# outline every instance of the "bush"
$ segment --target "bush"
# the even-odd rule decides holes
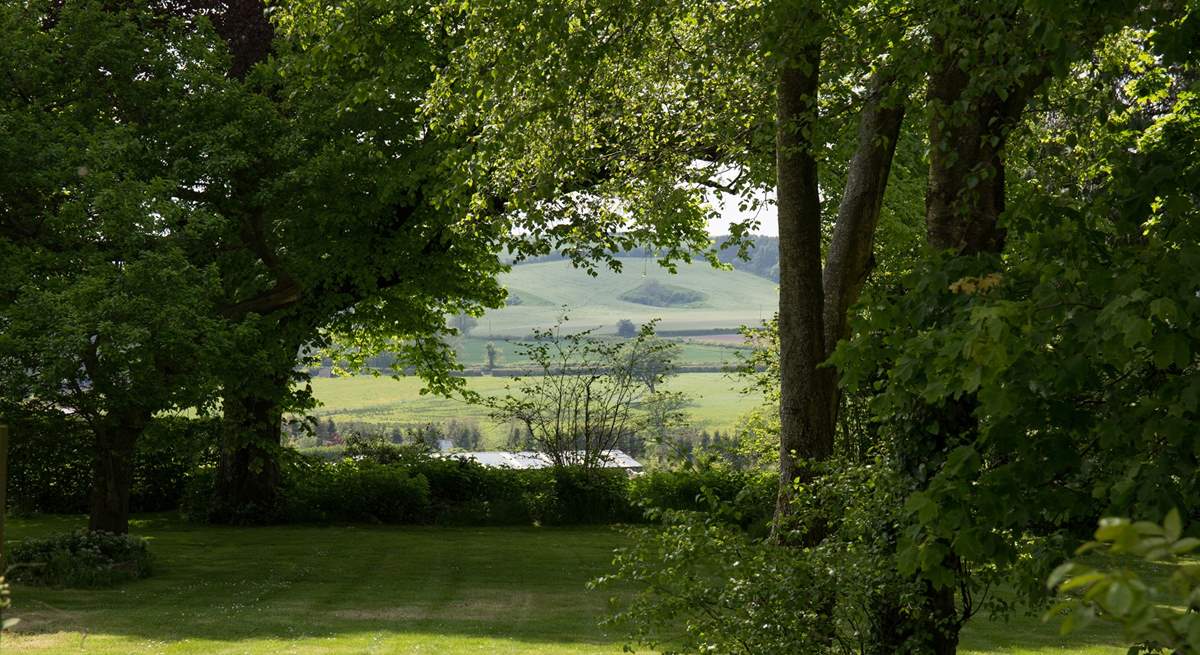
[[[576,524],[625,522],[639,519],[641,515],[630,502],[628,475],[622,470],[609,469],[587,470],[573,467],[553,470],[554,516],[548,518],[547,522],[561,525]]]
[[[616,613],[607,622],[627,629],[630,640],[638,644],[674,653],[751,653],[769,655],[823,654],[837,651],[831,647],[839,618],[831,614],[837,582],[831,574],[835,569],[796,549],[775,546],[750,537],[741,530],[707,513],[668,510],[663,513],[663,526],[633,529],[633,545],[617,550],[614,574],[595,579],[593,586],[636,590],[622,595]]]
[[[40,539],[27,539],[13,546],[9,559],[11,581],[24,584],[60,587],[92,588],[112,586],[122,582],[148,577],[151,571],[151,558],[145,539],[128,535],[118,535],[104,532],[80,530]]]
[[[131,512],[151,512],[173,510],[179,507],[186,490],[185,486],[189,475],[201,465],[216,463],[220,432],[219,419],[192,419],[181,417],[161,417],[154,419],[143,434],[135,453],[134,477],[130,500]]]
[[[330,463],[308,461],[293,467],[285,483],[284,500],[284,519],[289,522],[361,522],[397,524],[426,522],[430,515],[430,484],[423,475],[410,473],[405,467],[382,465],[367,461],[344,460]]]
[[[680,510],[721,513],[730,521],[756,534],[764,533],[771,518],[778,481],[777,474],[763,471],[741,471],[725,466],[700,463],[697,467],[681,470],[655,470],[632,480],[629,492],[632,503],[648,511]]]
[[[702,302],[708,298],[706,293],[680,286],[660,283],[654,280],[649,280],[621,294],[619,298],[627,302],[658,307],[672,307],[691,306]]]
[[[61,513],[81,513],[87,511],[92,477],[91,445],[86,431],[80,422],[64,415],[10,417],[12,427],[9,458],[8,499],[10,510],[17,514],[30,514],[38,512]]]

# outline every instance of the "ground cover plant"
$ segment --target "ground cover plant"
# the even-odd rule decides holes
[[[28,538],[16,545],[6,557],[10,581],[21,584],[74,588],[107,587],[149,576],[152,570],[152,559],[145,540],[135,536],[97,531],[77,530],[38,538]]]

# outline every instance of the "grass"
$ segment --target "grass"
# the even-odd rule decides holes
[[[3,638],[3,653],[180,654],[255,655],[373,653],[470,654],[595,654],[620,652],[623,636],[596,624],[608,611],[604,595],[584,589],[586,581],[608,570],[612,550],[626,542],[624,535],[611,528],[565,529],[561,528],[303,527],[227,528],[189,526],[164,516],[146,516],[135,522],[133,532],[149,537],[157,560],[156,576],[111,590],[57,590],[16,587],[14,614],[24,619],[19,631]],[[1113,633],[1089,633],[1066,641],[1055,636],[1054,628],[1026,616],[1007,623],[972,622],[965,634],[961,653],[968,655],[1114,655],[1124,652]],[[82,517],[44,517],[12,521],[10,538],[19,539],[83,525]]]
[[[324,404],[313,412],[316,416],[340,421],[358,421],[367,423],[412,425],[431,422],[440,423],[452,419],[477,420],[483,433],[485,446],[492,448],[501,447],[508,432],[507,426],[497,425],[489,419],[485,410],[460,400],[420,394],[421,382],[414,378],[393,379],[389,377],[356,376],[341,378],[317,378],[312,380],[314,395]],[[741,395],[739,382],[722,373],[687,373],[673,377],[665,388],[685,393],[694,399],[694,404],[688,411],[693,427],[699,429],[728,431],[736,426],[738,417],[757,405],[756,397]],[[466,377],[468,387],[482,394],[497,395],[504,393],[508,378],[486,377]]]
[[[612,551],[623,539],[614,529],[499,529],[336,527],[217,528],[189,526],[161,516],[139,520],[132,531],[151,537],[158,575],[112,590],[56,590],[16,587],[14,615],[22,618],[21,631],[3,638],[3,653],[185,654],[485,653],[586,654],[619,652],[621,639],[596,625],[607,609],[606,595],[584,589],[585,582],[605,571]],[[83,524],[83,519],[53,518],[15,521],[10,534],[14,539]]]
[[[720,365],[735,366],[740,362],[735,354],[750,352],[742,346],[741,335],[722,335],[729,337],[724,343],[707,342],[694,338],[681,338],[669,339],[679,344],[680,352],[676,364],[681,365],[700,365],[713,366]],[[458,362],[468,367],[483,367],[487,361],[486,349],[489,342],[493,343],[501,352],[495,366],[502,367],[522,366],[528,364],[528,359],[521,354],[521,340],[517,338],[504,338],[488,339],[473,336],[457,340],[454,345]]]
[[[675,276],[651,260],[625,258],[623,272],[618,274],[606,270],[593,277],[563,261],[544,262],[518,265],[500,279],[503,285],[522,299],[522,304],[491,311],[481,319],[473,334],[477,336],[525,336],[534,328],[550,328],[563,313],[564,305],[571,319],[568,326],[579,329],[599,328],[601,333],[614,333],[617,320],[625,318],[640,324],[659,317],[659,330],[714,328],[733,328],[743,325],[757,325],[774,314],[778,303],[777,285],[769,280],[745,272],[714,269],[706,263],[681,264]],[[648,283],[681,287],[703,294],[703,300],[683,306],[655,307],[624,300],[619,296]]]

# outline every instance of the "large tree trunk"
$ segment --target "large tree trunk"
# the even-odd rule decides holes
[[[972,71],[962,69],[957,54],[947,51],[942,39],[935,39],[933,47],[938,63],[929,76],[928,91],[930,156],[925,217],[928,244],[933,248],[965,256],[1002,251],[1006,235],[998,222],[1005,207],[1004,145],[1030,94],[1045,78],[1049,71],[1033,70],[1009,89],[973,89]],[[878,635],[878,643],[893,647],[907,643],[910,650],[933,655],[951,655],[957,652],[959,634],[970,608],[959,609],[954,586],[940,587],[923,580],[919,597],[904,613],[896,599],[880,598],[877,605],[878,627],[886,631]],[[899,471],[915,482],[939,467],[949,451],[977,429],[974,398],[966,397],[935,407],[925,408],[940,427],[933,441],[923,434],[897,449]],[[949,554],[944,565],[957,570],[955,555]]]
[[[973,87],[970,71],[963,69],[958,55],[947,51],[943,39],[935,39],[933,46],[939,62],[929,78],[927,97],[929,109],[929,172],[926,199],[926,219],[927,241],[932,248],[968,255],[990,252],[997,253],[1003,249],[1005,236],[997,221],[1006,207],[1004,149],[1008,136],[1023,112],[1030,96],[1050,75],[1049,67],[1035,67],[1007,87],[983,90]]]
[[[93,458],[93,481],[88,530],[127,534],[129,525],[129,503],[133,478],[134,454],[137,442],[152,416],[148,412],[132,410],[127,412],[111,414],[98,419],[94,425],[95,452]]]
[[[840,340],[848,336],[849,312],[852,305],[857,302],[874,264],[873,254],[875,237],[883,201],[906,108],[899,101],[885,97],[886,88],[894,84],[895,77],[887,70],[877,73],[870,83],[867,102],[862,111],[857,137],[858,145],[849,165],[846,184],[828,250],[823,277],[823,318],[825,357],[832,355]],[[840,390],[834,371],[828,400],[830,404],[829,420],[836,425],[840,398]]]
[[[818,43],[801,48],[780,73],[777,90],[777,192],[780,274],[779,328],[781,377],[780,486],[776,511],[776,537],[789,526],[795,481],[805,476],[805,460],[825,460],[833,453],[834,431],[831,397],[834,384],[833,370],[817,368],[826,356],[822,318],[821,221],[817,164],[813,149],[813,132],[816,126],[820,54]]]
[[[210,520],[221,523],[256,523],[271,522],[277,518],[281,500],[280,487],[282,480],[279,458],[282,432],[282,399],[289,383],[289,375],[276,373],[248,385],[245,380],[227,383],[223,401],[222,439],[214,501],[210,511]]]
[[[778,192],[780,236],[781,482],[775,521],[780,526],[790,515],[793,484],[804,472],[795,459],[822,460],[833,455],[838,400],[837,373],[833,368],[819,366],[846,335],[849,309],[857,300],[871,268],[874,237],[904,114],[904,106],[888,104],[883,91],[894,79],[885,71],[873,78],[860,120],[857,147],[849,166],[845,194],[841,202],[825,269],[821,270],[820,239],[820,206],[816,165],[809,140],[815,116],[819,50],[806,54],[814,59],[812,72],[786,71],[780,80],[778,152]]]

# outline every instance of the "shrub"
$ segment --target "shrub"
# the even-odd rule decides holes
[[[147,577],[151,571],[151,557],[145,540],[139,537],[94,531],[79,530],[39,539],[26,539],[13,547],[9,558],[11,581],[24,584],[61,587],[92,588],[112,586],[125,581]]]
[[[429,482],[423,475],[410,473],[405,467],[382,465],[367,461],[344,460],[339,462],[326,463],[309,461],[292,467],[285,482],[284,519],[289,522],[364,522],[397,524],[426,522],[430,513],[430,497]]]
[[[13,513],[28,514],[39,512],[64,513],[81,513],[87,511],[92,475],[91,449],[87,434],[80,422],[65,415],[31,416],[11,417],[12,427],[9,460],[8,501]]]
[[[199,467],[189,472],[184,481],[184,490],[180,499],[179,508],[181,515],[188,520],[200,523],[209,522],[213,502],[216,476],[215,466],[207,465]]]
[[[633,596],[623,595],[618,612],[606,622],[627,628],[632,642],[672,653],[744,653],[789,655],[837,652],[830,647],[837,621],[829,612],[836,587],[830,566],[823,566],[797,549],[772,546],[707,513],[667,510],[661,527],[634,529],[633,545],[617,551],[614,574],[597,579],[592,586],[635,588]]]
[[[649,511],[680,510],[722,513],[727,519],[757,534],[765,531],[774,506],[773,501],[778,482],[777,474],[763,471],[740,471],[727,466],[702,463],[695,467],[681,470],[656,470],[634,479],[630,484],[629,495],[633,504]]]
[[[629,500],[629,479],[625,471],[609,469],[587,470],[574,467],[553,469],[554,516],[547,517],[546,522],[563,525],[570,524],[604,523],[623,522],[641,517]]]
[[[627,302],[658,307],[677,307],[694,305],[702,302],[708,298],[706,293],[680,286],[660,283],[654,280],[649,280],[621,294],[619,298]]]
[[[1047,587],[1065,598],[1045,614],[1044,620],[1061,620],[1061,633],[1067,634],[1080,630],[1096,619],[1121,626],[1126,641],[1131,642],[1130,653],[1169,653],[1187,655],[1200,654],[1200,569],[1200,564],[1184,560],[1200,547],[1200,539],[1185,536],[1182,518],[1177,510],[1171,510],[1161,524],[1118,518],[1104,518],[1095,532],[1095,540],[1079,547],[1077,555],[1096,551],[1118,557],[1107,559],[1109,563],[1127,565],[1139,558],[1148,563],[1175,565],[1165,584],[1145,581],[1137,572],[1125,567],[1098,570],[1081,562],[1069,562],[1058,567],[1047,581]]]
[[[92,471],[92,446],[89,435],[77,419],[67,416],[25,416],[14,420],[11,447],[9,477],[9,503],[15,513],[82,513],[88,510]],[[138,442],[134,457],[134,477],[130,500],[131,511],[138,512],[170,510],[178,507],[185,493],[185,482],[190,472],[202,465],[215,462],[218,424],[215,419],[191,419],[180,417],[161,417],[153,420]]]
[[[130,500],[131,512],[151,512],[172,510],[179,507],[186,490],[185,486],[190,473],[203,464],[216,464],[219,439],[220,422],[216,419],[191,419],[183,417],[160,417],[153,420],[140,438],[135,455],[134,477]]]

